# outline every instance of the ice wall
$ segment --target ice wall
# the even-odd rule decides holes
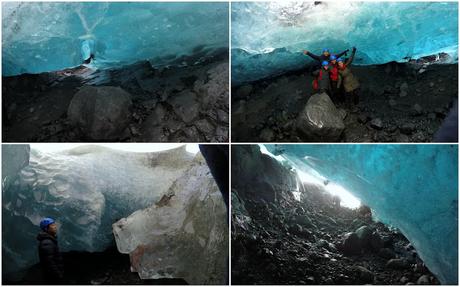
[[[17,144],[19,145],[6,145],[2,147],[2,190],[9,188],[10,184],[16,180],[18,176],[21,169],[29,164],[30,150],[30,145]]]
[[[311,174],[318,173],[332,182],[338,183],[374,210],[374,215],[381,221],[399,228],[414,246],[425,263],[443,284],[457,284],[458,280],[458,147],[454,145],[265,145],[270,152],[288,159],[298,169]]]
[[[116,239],[118,250],[123,253],[130,253],[132,271],[138,272],[139,276],[144,279],[171,278],[182,278],[190,284],[226,284],[228,269],[228,231],[226,207],[221,194],[202,155],[198,154],[190,168],[172,185],[163,197],[147,209],[137,212],[113,224],[113,231]]]
[[[177,178],[181,177],[192,163],[193,155],[185,150],[185,146],[171,150],[149,153],[137,153],[112,150],[108,148],[97,146],[81,146],[70,150],[46,153],[31,149],[29,165],[21,170],[18,179],[2,192],[3,237],[2,248],[5,262],[10,263],[4,265],[3,272],[8,273],[32,265],[38,261],[35,238],[39,230],[38,226],[41,219],[48,216],[56,219],[59,227],[59,243],[63,251],[73,250],[102,251],[113,241],[112,223],[140,209],[148,207],[166,192]],[[13,165],[22,158],[19,153],[17,157],[3,158],[2,164]]]
[[[320,55],[322,48],[329,48],[335,54],[356,45],[358,50],[354,64],[379,64],[391,61],[405,61],[408,57],[416,58],[441,52],[449,53],[452,61],[458,61],[458,2],[444,3],[434,2],[328,2],[275,1],[271,2],[242,2],[232,3],[232,84],[238,84],[301,68],[312,60],[301,52],[307,50]]]
[[[185,56],[193,56],[194,61],[198,61],[222,48],[228,48],[228,3],[143,3],[89,2],[72,3],[54,2],[4,2],[2,6],[2,71],[5,76],[27,73],[36,73],[63,69],[80,65],[91,53],[96,57],[91,66],[99,68],[115,66],[142,60],[149,60],[153,66],[171,64],[184,64],[181,59]]]

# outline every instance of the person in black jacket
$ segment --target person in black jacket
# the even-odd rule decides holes
[[[321,55],[316,55],[306,50],[303,51],[304,55],[308,55],[309,56],[320,64],[325,61],[329,61],[330,59],[331,54],[329,50],[330,49],[324,48]],[[338,54],[333,55],[337,58],[339,58],[347,53],[349,51],[348,49]]]
[[[46,284],[64,284],[64,272],[62,256],[59,250],[57,239],[57,226],[55,222],[52,218],[44,218],[40,223],[40,227],[43,231],[38,234],[37,239],[39,241],[38,248],[40,263],[43,275],[44,280]]]

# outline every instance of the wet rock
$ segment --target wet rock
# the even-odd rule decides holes
[[[400,129],[401,133],[408,135],[412,134],[413,132],[416,128],[416,126],[412,123],[403,123],[403,125],[399,127],[401,128]]]
[[[244,98],[248,97],[251,93],[253,89],[252,85],[248,84],[240,87],[237,91],[237,93],[238,97],[243,98]]]
[[[84,136],[94,140],[110,140],[117,139],[127,127],[129,123],[132,103],[130,94],[118,87],[104,86],[97,87],[89,86],[85,86],[76,93],[72,99],[67,112],[71,125],[77,127]]]
[[[415,142],[422,142],[426,140],[426,136],[425,136],[424,132],[420,131],[417,131],[417,132],[413,134],[412,139]]]
[[[198,130],[204,134],[208,141],[209,140],[215,135],[215,127],[206,119],[202,119],[195,122],[195,125]]]
[[[383,129],[383,123],[381,119],[380,118],[376,118],[374,119],[370,122],[370,126],[375,129],[379,130]]]
[[[359,254],[361,250],[361,242],[357,234],[353,232],[352,232],[345,234],[341,248],[344,254],[346,255],[350,255]]]
[[[387,248],[382,248],[378,253],[379,256],[386,259],[392,259],[396,257],[396,255],[391,249]]]
[[[375,252],[379,252],[380,249],[383,248],[384,244],[378,232],[373,232],[370,239],[370,248]]]
[[[218,110],[217,113],[218,120],[224,123],[229,123],[229,118],[228,111],[220,110]]]
[[[360,281],[360,282],[365,284],[368,283],[373,283],[374,279],[374,275],[372,272],[365,268],[361,266],[355,266],[354,269],[357,274]]]
[[[345,127],[342,117],[327,94],[323,93],[321,94],[315,94],[311,96],[306,105],[297,118],[296,126],[300,133],[304,136],[306,140],[327,141],[337,141],[340,137]]]
[[[407,261],[408,260],[402,259],[390,259],[386,264],[386,268],[391,269],[395,269],[399,270],[406,269],[410,266]]]
[[[310,285],[315,283],[316,282],[314,277],[312,276],[310,276],[306,278],[305,281],[306,284],[310,284]]]
[[[130,129],[131,134],[134,136],[138,136],[139,135],[139,131],[135,128],[137,127],[131,126]]]
[[[183,130],[187,138],[187,141],[193,142],[197,142],[201,140],[200,134],[198,130],[195,126],[190,126],[192,127],[188,127]]]
[[[364,247],[369,247],[370,243],[370,240],[372,236],[372,230],[367,226],[362,226],[355,231],[355,232],[361,242],[361,246]]]
[[[429,285],[431,284],[430,279],[428,275],[422,275],[422,276],[418,278],[417,283],[417,285]]]
[[[274,135],[273,131],[269,128],[264,128],[266,129],[263,129],[259,136],[261,140],[261,141],[265,142],[269,142],[273,140],[274,139]]]
[[[409,282],[409,279],[405,276],[404,276],[400,278],[400,282],[401,284],[405,284]]]
[[[396,137],[396,141],[399,142],[409,142],[409,140],[410,140],[408,136],[404,134],[400,134]]]
[[[405,82],[401,84],[400,89],[402,91],[407,91],[408,90],[408,86],[407,82]]]
[[[415,105],[414,103],[413,109],[416,115],[418,115],[422,114],[423,110],[421,106],[420,105],[416,103]]]
[[[302,226],[309,227],[314,227],[314,225],[311,220],[307,215],[298,215],[294,217],[294,222]]]
[[[196,94],[188,90],[185,90],[180,93],[171,99],[170,102],[173,108],[175,113],[182,121],[186,123],[190,123],[198,117],[200,109],[200,105],[197,99]]]
[[[342,109],[338,109],[338,112],[341,118],[344,119],[346,118],[348,114],[346,110]]]
[[[358,122],[364,124],[368,121],[368,117],[366,115],[362,114],[361,113],[358,117]]]

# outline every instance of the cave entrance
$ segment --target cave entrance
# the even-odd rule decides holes
[[[297,173],[300,179],[303,183],[312,184],[320,187],[333,196],[338,196],[340,199],[340,206],[348,208],[353,209],[357,208],[361,206],[361,201],[345,188],[337,183],[331,182],[317,172],[311,169],[312,172],[297,170]],[[266,154],[281,162],[288,160],[281,155],[275,155],[269,151],[263,144],[259,144],[260,150],[263,154]],[[293,195],[296,200],[300,201],[301,193],[298,191],[292,191]]]
[[[338,196],[340,199],[340,206],[345,207],[352,209],[358,208],[361,204],[361,201],[345,188],[337,183],[331,182],[325,178],[320,176],[320,177],[309,173],[298,170],[297,173],[299,176],[300,180],[304,183],[317,185],[324,189],[327,192],[333,196]]]

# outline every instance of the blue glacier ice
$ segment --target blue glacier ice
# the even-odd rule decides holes
[[[376,219],[400,229],[417,250],[424,262],[443,284],[458,284],[458,145],[265,145],[268,151],[291,164],[298,170],[319,178],[328,180],[343,187],[371,208]]]
[[[238,84],[259,79],[304,67],[312,60],[301,53],[304,49],[319,55],[323,48],[329,48],[335,53],[356,46],[358,50],[354,64],[380,64],[392,61],[404,62],[406,57],[417,58],[442,52],[448,53],[452,62],[458,62],[458,2],[442,3],[438,2],[321,2],[315,6],[315,2],[287,1],[274,1],[272,2],[242,2],[232,3],[231,10],[232,30],[231,35],[232,51],[232,84]]]
[[[87,145],[60,151],[41,151],[32,147],[29,155],[28,146],[2,145],[2,167],[8,167],[2,177],[3,183],[8,182],[7,186],[2,184],[2,211],[3,223],[2,246],[4,265],[3,272],[7,273],[17,271],[38,262],[35,238],[39,230],[38,225],[42,217],[51,217],[57,220],[59,228],[60,247],[63,251],[80,250],[93,252],[105,250],[113,241],[112,223],[140,209],[149,207],[165,193],[177,179],[183,175],[193,162],[194,155],[186,150],[185,146],[160,152],[133,152],[113,150],[106,147]]]
[[[228,3],[162,3],[72,2],[67,3],[57,2],[4,2],[2,6],[2,46],[3,58],[2,71],[5,76],[27,73],[37,73],[62,69],[80,65],[93,53],[95,58],[91,65],[97,68],[111,67],[141,60],[149,60],[153,66],[176,64],[184,57],[193,56],[205,57],[223,48],[228,48]]]

